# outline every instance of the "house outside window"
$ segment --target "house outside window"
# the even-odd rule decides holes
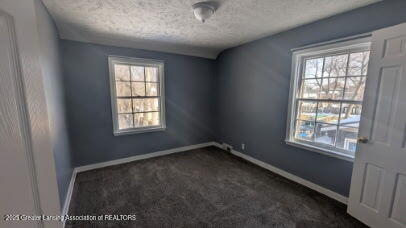
[[[286,142],[292,145],[350,160],[354,157],[357,145],[357,139],[362,109],[363,98],[368,71],[370,43],[368,38],[337,43],[300,50],[293,52],[291,86],[290,93],[287,135]]]
[[[164,130],[166,126],[165,121],[164,79],[164,65],[163,61],[146,59],[131,58],[123,57],[109,56],[110,80],[111,98],[113,121],[113,131],[114,135],[148,132],[153,131]]]

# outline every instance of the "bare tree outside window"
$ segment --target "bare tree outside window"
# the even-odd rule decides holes
[[[296,94],[297,104],[295,132],[294,137],[301,140],[327,145],[349,151],[349,155],[355,151],[361,112],[369,59],[369,51],[358,51],[332,55],[328,55],[312,58],[304,59],[303,66],[302,76],[299,82],[299,87],[300,91]]]
[[[115,133],[126,132],[135,132],[161,129],[165,128],[163,108],[163,95],[161,90],[163,87],[162,81],[163,77],[163,63],[152,60],[136,59],[113,57],[109,57],[110,67],[111,86],[115,89],[112,90],[112,103]]]

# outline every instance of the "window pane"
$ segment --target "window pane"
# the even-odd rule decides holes
[[[159,112],[148,112],[150,113],[146,113],[146,117],[148,125],[150,126],[159,125],[160,123],[160,119]]]
[[[158,83],[146,83],[146,96],[158,96]]]
[[[119,129],[124,129],[133,128],[133,115],[131,114],[120,114],[119,113],[118,118]]]
[[[359,123],[361,115],[362,107],[362,105],[358,104],[353,104],[343,103],[342,106],[340,121],[340,125],[345,125],[348,127],[359,127]]]
[[[329,145],[334,145],[335,140],[337,131],[337,126],[335,125],[319,123],[316,124],[315,133],[315,142],[316,142]]]
[[[145,111],[159,111],[159,99],[157,98],[150,98],[148,99],[144,99],[144,107]]]
[[[320,96],[320,98],[325,99],[342,99],[343,97],[343,93],[345,81],[345,78],[324,78],[322,84],[322,92]]]
[[[323,58],[319,58],[315,59],[310,59],[305,61],[305,69],[304,78],[319,78],[322,76]]]
[[[312,141],[313,140],[314,128],[314,122],[298,120],[296,126],[295,138],[308,141]]]
[[[155,126],[160,124],[160,121],[159,112],[150,112],[146,113],[135,113],[134,116],[134,123],[135,127],[136,127]]]
[[[117,99],[117,112],[120,113],[132,113],[131,103],[131,99]]]
[[[143,99],[133,99],[133,108],[134,112],[143,112],[144,110],[144,103]]]
[[[131,66],[131,76],[132,76],[131,80],[134,81],[144,81],[144,67],[142,66]]]
[[[303,120],[314,121],[316,115],[317,103],[318,102],[311,102],[303,101],[299,101],[298,104],[298,119]]]
[[[337,124],[338,122],[340,110],[340,103],[336,102],[319,102],[318,106],[317,115],[317,122],[321,122],[333,124]]]
[[[156,67],[147,67],[145,68],[146,72],[146,81],[157,82],[158,82],[158,68]]]
[[[339,129],[337,138],[336,147],[343,149],[348,150],[352,152],[355,152],[357,144],[358,128],[354,128],[345,126],[339,126]]]
[[[134,114],[134,126],[136,127],[140,127],[149,126],[146,123],[146,113],[138,113]]]
[[[301,96],[299,97],[304,98],[318,98],[319,93],[321,88],[321,79],[305,79],[307,80],[302,80]]]
[[[131,93],[130,82],[116,82],[116,90],[117,96],[131,96]]]
[[[368,64],[369,58],[369,51],[365,52],[350,53],[350,60],[349,64],[348,75],[353,76],[366,75],[367,73]]]
[[[324,68],[323,77],[330,77],[345,76],[346,74],[347,63],[348,55],[346,54],[343,55],[331,56],[326,57],[325,59],[325,63]]]
[[[155,111],[159,111],[159,99],[157,98],[144,98],[142,99],[133,99],[133,102],[134,112],[140,112]]]
[[[365,87],[366,77],[347,77],[346,82],[344,97],[344,99],[351,100],[355,100],[362,101],[365,89]]]
[[[120,81],[130,81],[130,75],[129,66],[127,65],[115,64],[115,80]]]
[[[132,82],[132,96],[145,96],[145,83],[143,82]]]

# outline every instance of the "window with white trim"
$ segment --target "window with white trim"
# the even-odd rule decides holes
[[[154,60],[110,56],[109,58],[111,97],[113,120],[113,129],[115,135],[153,131],[165,129],[164,89],[164,64],[162,61]]]
[[[363,97],[367,77],[370,43],[363,39],[356,41],[351,41],[302,50],[293,53],[293,66],[290,102],[290,107],[288,123],[287,142],[291,144],[314,150],[318,152],[333,154],[337,156],[353,158],[356,150],[358,132],[361,114]]]

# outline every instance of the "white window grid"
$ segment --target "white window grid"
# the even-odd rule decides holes
[[[346,54],[348,59],[347,60],[346,72],[344,76],[328,77],[331,78],[343,78],[346,84],[347,83],[347,77],[367,77],[367,75],[352,76],[348,74],[349,55],[352,53],[370,51],[370,37],[360,39],[340,42],[321,46],[317,46],[305,49],[298,50],[293,53],[292,64],[292,73],[288,115],[288,122],[286,138],[286,142],[291,145],[339,158],[346,160],[352,161],[354,157],[349,151],[336,147],[337,134],[333,145],[329,145],[307,140],[299,139],[295,137],[296,126],[298,118],[298,109],[299,101],[310,102],[316,102],[316,111],[314,120],[303,120],[309,122],[313,122],[314,132],[315,133],[316,124],[319,123],[336,126],[336,132],[338,135],[338,128],[340,125],[341,116],[338,117],[337,123],[331,124],[317,121],[317,114],[319,103],[324,102],[334,102],[340,105],[339,115],[343,114],[342,113],[343,104],[353,104],[362,105],[363,101],[344,99],[346,85],[345,83],[342,93],[343,95],[342,99],[303,98],[299,97],[300,91],[300,86],[304,77],[304,73],[305,61],[310,59],[323,58],[322,75],[324,70],[325,59],[326,57]],[[319,80],[324,80],[323,74]]]
[[[160,60],[147,59],[116,56],[109,56],[108,59],[109,63],[110,77],[111,101],[113,120],[113,134],[117,136],[117,135],[121,135],[137,133],[143,133],[148,132],[166,130],[165,109],[164,78],[164,62]],[[143,82],[145,87],[147,86],[147,83],[157,83],[158,87],[157,96],[148,96],[146,93],[145,96],[133,96],[132,86],[130,86],[131,96],[117,96],[116,89],[116,82],[121,82],[115,78],[114,68],[116,64],[122,65],[133,66],[139,66],[144,67],[144,81],[132,80],[132,72],[130,69],[130,85],[134,82]],[[151,126],[137,127],[122,129],[119,128],[118,115],[128,114],[145,113],[154,113],[152,112],[159,113],[160,124]],[[133,99],[145,99],[147,98],[158,98],[159,105],[158,106],[158,111],[134,111]],[[118,113],[117,108],[117,103],[118,99],[131,99],[131,113]],[[146,79],[145,73],[146,67],[154,67],[158,68],[158,80],[154,82],[148,81]],[[132,119],[134,125],[134,116]]]

